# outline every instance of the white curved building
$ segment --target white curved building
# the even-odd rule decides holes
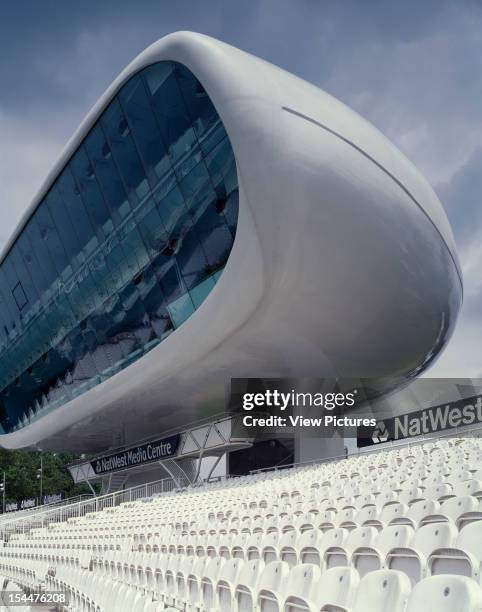
[[[0,270],[0,426],[0,445],[8,448],[35,447],[81,451],[101,451],[182,427],[222,412],[230,377],[288,377],[413,378],[431,364],[451,337],[462,299],[462,279],[451,229],[438,198],[416,168],[373,126],[322,90],[256,57],[203,35],[181,32],[163,38],[144,51],[114,81],[73,135],[3,252]]]

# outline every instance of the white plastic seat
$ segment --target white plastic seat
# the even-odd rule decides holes
[[[416,529],[422,522],[425,518],[438,512],[440,508],[440,503],[435,500],[429,500],[425,499],[417,501],[411,505],[407,512],[403,515],[392,519],[392,524],[407,524]]]
[[[200,557],[195,560],[187,577],[187,587],[186,598],[190,605],[194,605],[198,603],[200,599],[200,593],[201,581],[207,562],[208,557]]]
[[[480,587],[472,580],[465,577],[444,575],[442,576],[434,576],[427,578],[415,585],[408,601],[407,612],[480,612],[482,609],[482,592]]]
[[[289,567],[285,562],[277,561],[266,565],[259,579],[258,585],[257,608],[260,612],[280,612],[284,599],[285,587],[287,579],[289,575]]]
[[[180,561],[177,570],[175,577],[176,586],[175,589],[175,604],[177,607],[181,607],[187,599],[188,583],[188,577],[192,570],[195,561],[193,557],[184,556]],[[149,588],[148,584],[147,588]]]
[[[239,575],[246,562],[238,558],[227,560],[227,562],[220,568],[219,576],[216,584],[215,599],[217,607],[221,612],[224,610],[230,610],[234,603],[234,599],[235,589],[238,582]]]
[[[298,558],[300,563],[313,563],[319,566],[321,565],[321,561],[320,550],[322,541],[325,536],[318,529],[311,529],[302,533],[298,541]]]
[[[220,575],[223,564],[227,563],[226,560],[221,557],[215,557],[210,559],[206,565],[203,576],[201,580],[201,594],[200,598],[202,602],[202,606],[205,610],[209,610],[215,607],[215,595],[216,593],[215,589],[217,581]]]
[[[428,560],[428,566],[430,574],[455,574],[472,578],[479,583],[481,582],[482,548],[482,520],[465,525],[458,535],[453,546],[437,549],[432,552]]]
[[[454,487],[453,491],[455,496],[461,497],[464,496],[471,496],[475,497],[480,500],[482,497],[482,480],[472,478],[467,480],[457,483]]]
[[[365,521],[363,526],[372,526],[380,530],[387,526],[401,517],[403,517],[408,511],[408,505],[398,502],[394,502],[385,505],[377,518]]]
[[[438,513],[426,517],[421,521],[421,525],[437,522],[452,521],[459,529],[466,523],[474,520],[478,520],[482,519],[482,514],[479,510],[479,503],[477,498],[472,496],[462,496],[460,497],[452,497],[443,502]]]
[[[261,557],[265,563],[277,560],[278,558],[278,545],[280,538],[278,531],[272,531],[265,536],[262,541]]]
[[[438,549],[452,546],[458,533],[456,527],[450,522],[423,525],[417,530],[409,546],[405,547],[391,549],[386,556],[386,565],[387,569],[399,570],[405,572],[409,577],[412,583],[416,583],[426,576],[427,572],[427,564],[428,558],[433,551]]]
[[[402,572],[391,570],[379,570],[367,574],[361,580],[357,591],[353,608],[353,612],[405,612],[407,603],[411,589],[410,579]],[[423,612],[423,609],[416,611]]]
[[[251,560],[260,559],[261,557],[262,545],[261,534],[253,534],[247,541],[245,545],[245,560]]]
[[[376,527],[364,526],[355,529],[349,533],[344,544],[340,546],[330,546],[324,550],[323,565],[327,570],[331,567],[343,566],[348,565],[351,554],[355,549],[362,547],[370,547],[373,543],[378,533]]]
[[[325,554],[327,550],[343,550],[344,545],[350,532],[343,528],[335,528],[324,533],[314,530],[307,535],[303,534],[303,539],[300,538],[300,553],[299,558],[301,563],[313,563],[323,568],[325,561]]]
[[[376,497],[376,504],[379,508],[383,509],[387,505],[398,501],[398,494],[391,490],[385,490],[379,493]]]
[[[256,606],[257,589],[262,572],[264,568],[264,564],[260,559],[257,559],[246,562],[239,573],[238,583],[236,586],[234,596],[237,608],[237,612],[252,612]]]
[[[284,590],[285,596],[284,605],[279,609],[288,612],[294,612],[300,610],[300,606],[311,599],[311,595],[314,587],[321,578],[321,573],[319,568],[312,564],[301,564],[291,568]]]
[[[318,612],[321,610],[341,610],[350,609],[354,602],[356,591],[360,581],[358,572],[352,568],[346,567],[335,567],[325,571],[312,582],[306,594],[305,595],[301,589],[293,595],[289,595],[285,601],[283,612],[298,612],[296,611]]]
[[[446,482],[438,482],[431,484],[427,483],[426,487],[423,493],[425,499],[428,499],[441,502],[450,497],[454,495],[452,486]],[[442,478],[439,479],[442,480]]]
[[[355,526],[363,526],[368,522],[377,519],[380,511],[378,507],[374,505],[367,505],[359,509],[354,518],[354,522]]]
[[[297,531],[293,530],[284,534],[281,538],[278,545],[278,556],[281,561],[285,561],[291,567],[297,564],[298,560],[298,552],[297,545],[301,537]]]
[[[412,539],[414,534],[413,527],[406,525],[391,525],[379,532],[372,546],[359,547],[354,550],[351,557],[351,564],[359,573],[361,577],[370,571],[381,570],[385,563],[385,559],[388,552],[393,549],[398,549],[407,547]]]
[[[178,569],[183,557],[178,555],[174,555],[170,557],[169,562],[165,570],[164,575],[164,601],[170,605],[174,602],[177,590],[177,582],[176,578]]]
[[[419,486],[411,486],[410,488],[402,490],[399,494],[398,498],[400,502],[407,505],[407,506],[411,506],[413,503],[422,499],[425,497],[422,490]]]

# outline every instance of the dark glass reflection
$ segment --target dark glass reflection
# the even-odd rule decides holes
[[[228,258],[233,243],[238,213],[238,184],[233,152],[220,118],[201,84],[184,66],[171,62],[162,62],[149,67],[130,79],[109,105],[57,179],[0,266],[0,431],[4,433],[23,427],[46,412],[65,403],[127,367],[167,337],[200,306],[214,286]]]

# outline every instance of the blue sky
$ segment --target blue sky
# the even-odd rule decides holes
[[[67,141],[91,106],[128,62],[153,41],[175,30],[192,30],[212,35],[279,65],[327,90],[373,122],[414,162],[430,181],[444,204],[455,233],[465,279],[465,302],[458,326],[450,345],[429,375],[453,377],[482,377],[482,5],[474,0],[362,0],[190,0],[97,1],[19,0],[0,4],[0,244],[4,243]]]

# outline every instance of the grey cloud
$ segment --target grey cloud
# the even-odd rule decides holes
[[[482,147],[478,146],[465,165],[460,168],[449,182],[440,184],[436,189],[445,207],[453,228],[459,251],[463,255],[473,240],[480,240],[480,234],[477,230],[482,229]]]

